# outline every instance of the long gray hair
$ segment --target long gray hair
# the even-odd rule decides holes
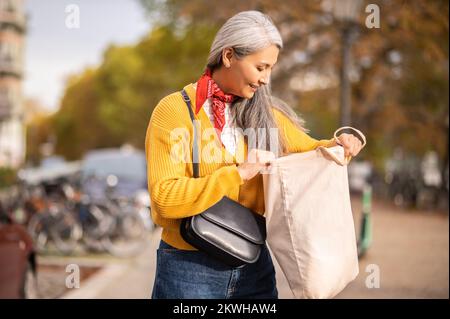
[[[283,46],[282,38],[270,17],[258,11],[243,11],[228,19],[218,32],[212,44],[207,62],[207,67],[213,70],[222,66],[222,51],[227,48],[232,48],[237,59],[239,59],[275,44],[281,50]],[[303,126],[304,122],[297,115],[292,108],[281,100],[272,96],[269,78],[269,83],[260,87],[255,93],[251,99],[242,98],[235,100],[230,110],[235,124],[239,128],[245,130],[249,128],[256,130],[261,129],[265,132],[265,145],[261,145],[267,150],[270,149],[270,128],[278,128],[272,111],[272,107],[276,108],[291,120],[299,129],[304,130]],[[278,147],[277,151],[279,155],[287,153],[287,146],[281,128],[278,131]]]

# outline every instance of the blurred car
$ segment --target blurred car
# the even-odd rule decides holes
[[[39,185],[45,183],[55,183],[59,180],[64,179],[70,179],[80,174],[81,166],[81,161],[65,162],[58,162],[52,161],[52,163],[48,163],[37,167],[22,169],[18,172],[18,176],[20,180],[28,185]]]
[[[81,186],[82,192],[88,195],[94,200],[104,198],[108,196],[127,198],[133,200],[141,206],[140,212],[148,229],[154,227],[150,217],[150,198],[147,187],[147,181],[146,160],[144,152],[131,147],[125,146],[126,147],[93,150],[86,153],[82,161],[81,170]]]
[[[14,223],[0,205],[0,299],[38,298],[38,291],[36,275],[36,265],[35,252],[32,239],[26,230],[24,226]]]
[[[51,156],[43,158],[40,163],[40,167],[45,168],[50,168],[55,167],[66,164],[66,163],[65,159],[61,156],[59,156],[53,155],[55,156]]]
[[[142,190],[147,190],[147,185],[146,162],[144,152],[130,148],[118,148],[116,149],[102,149],[89,151],[84,157],[81,166],[82,188],[84,192],[92,196],[104,196],[108,186],[108,177],[115,180],[114,195],[117,196],[131,197],[136,195],[136,193]]]

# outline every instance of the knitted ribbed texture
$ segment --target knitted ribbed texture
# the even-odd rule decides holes
[[[155,223],[163,227],[162,239],[169,244],[180,249],[195,250],[192,246],[186,243],[181,237],[179,230],[181,218],[191,216],[202,212],[219,201],[222,197],[226,196],[259,213],[264,214],[264,205],[262,176],[258,175],[254,178],[244,183],[239,174],[236,165],[239,161],[239,156],[234,157],[221,145],[215,133],[210,136],[202,135],[205,129],[214,132],[212,124],[205,112],[201,110],[196,117],[200,124],[198,132],[202,138],[198,138],[201,155],[199,167],[200,178],[193,178],[192,163],[192,144],[193,128],[187,107],[180,92],[176,92],[167,96],[160,101],[153,111],[147,131],[145,144],[147,160],[148,184],[151,199],[152,217]],[[315,140],[299,129],[287,118],[278,111],[274,110],[276,120],[286,139],[289,152],[302,152],[312,150],[321,145],[330,146],[333,140]],[[195,89],[191,83],[184,88],[190,97],[193,108],[195,105]],[[237,154],[242,154],[241,158],[246,158],[247,152],[245,143],[243,139],[238,142]],[[184,131],[189,134],[179,134]]]

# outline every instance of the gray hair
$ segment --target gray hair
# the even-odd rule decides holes
[[[207,62],[207,67],[213,70],[222,66],[222,53],[224,49],[232,47],[237,59],[239,59],[275,44],[281,50],[283,46],[281,35],[270,17],[258,11],[243,11],[230,18],[226,22],[220,29],[216,35],[211,47]],[[269,78],[269,83],[260,87],[255,93],[251,99],[240,98],[235,101],[230,109],[236,126],[244,130],[250,128],[256,130],[261,128],[266,130],[266,142],[265,149],[269,151],[270,145],[270,128],[278,128],[271,108],[276,108],[293,122],[299,129],[303,130],[303,120],[299,118],[292,108],[281,100],[272,96]],[[287,153],[287,144],[280,128],[278,137],[279,143],[277,152],[283,154]]]

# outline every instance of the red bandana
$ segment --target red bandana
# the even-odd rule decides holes
[[[214,118],[214,127],[217,128],[219,139],[223,128],[225,124],[225,103],[231,103],[234,99],[235,96],[230,94],[225,94],[218,86],[212,78],[212,73],[208,67],[197,83],[196,98],[196,114],[198,113],[206,100],[212,97],[212,107]]]

